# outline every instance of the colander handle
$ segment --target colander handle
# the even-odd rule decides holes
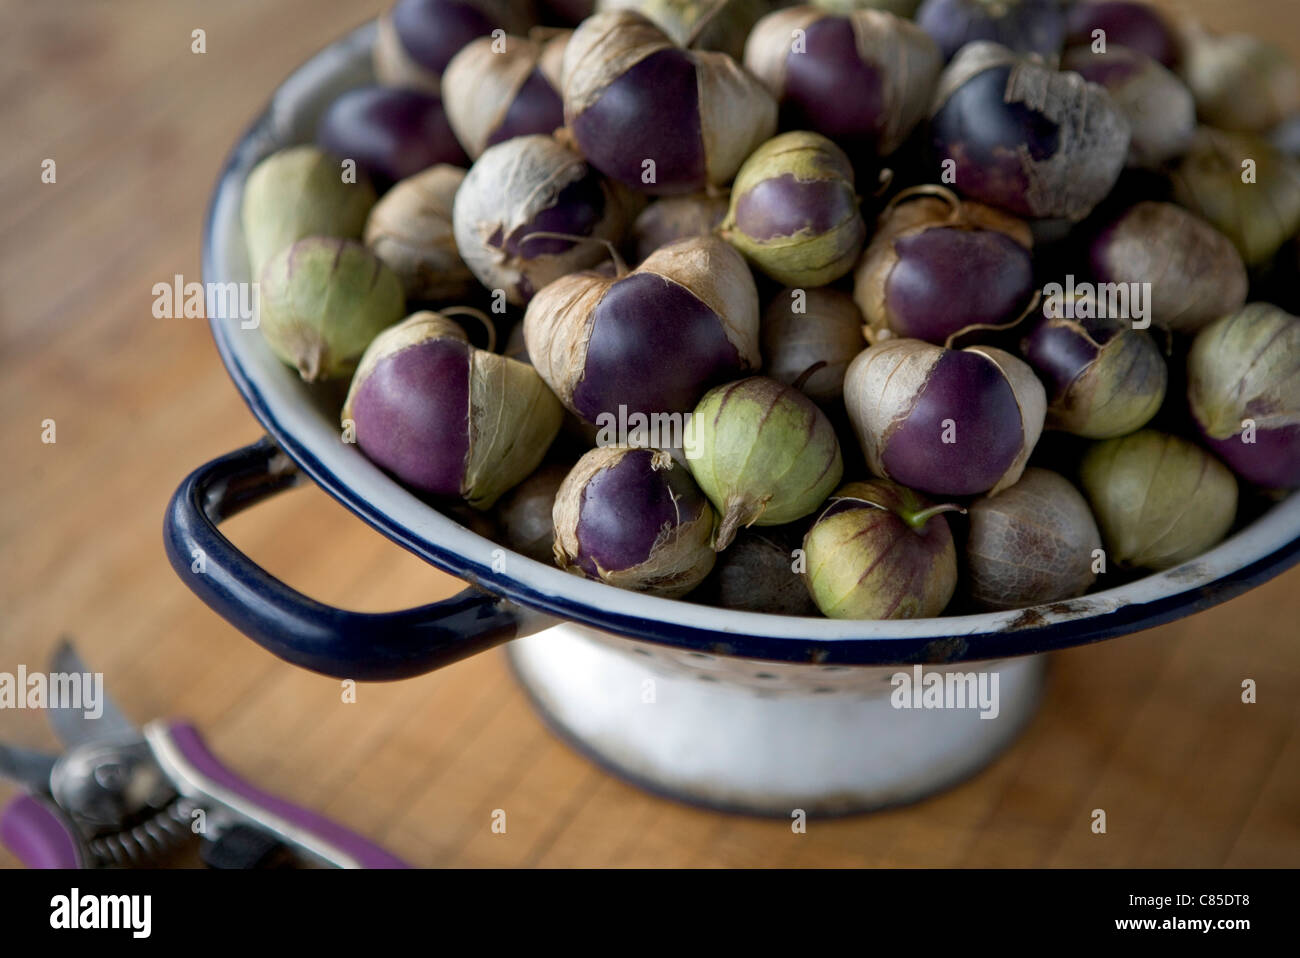
[[[164,542],[170,563],[182,581],[212,609],[264,648],[293,665],[338,678],[374,681],[399,680],[426,673],[552,624],[550,619],[475,586],[442,601],[410,610],[387,613],[360,613],[328,606],[301,594],[262,569],[219,532],[219,522],[301,481],[295,465],[268,437],[201,466],[184,479],[168,504],[164,524]]]

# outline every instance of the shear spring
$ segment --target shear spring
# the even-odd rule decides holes
[[[177,799],[149,819],[128,830],[107,835],[90,841],[87,846],[95,867],[128,867],[151,863],[163,857],[191,836],[190,820],[194,805],[187,800]]]

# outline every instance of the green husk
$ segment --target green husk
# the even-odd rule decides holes
[[[1260,136],[1225,132],[1201,126],[1197,133],[1191,150],[1172,174],[1175,200],[1212,224],[1235,244],[1248,266],[1260,266],[1271,260],[1286,241],[1300,230],[1300,165]],[[1246,161],[1254,161],[1255,182],[1244,182]]]
[[[964,511],[954,504],[933,505],[912,490],[888,480],[851,483],[836,491],[824,515],[816,521],[803,540],[807,563],[806,585],[822,614],[834,619],[900,619],[938,616],[946,608],[955,590],[958,576],[955,546],[944,512]],[[834,511],[841,499],[864,507]]]
[[[721,235],[767,275],[786,286],[805,288],[825,285],[843,276],[854,266],[865,242],[866,226],[857,207],[852,166],[844,152],[825,136],[805,131],[796,131],[780,135],[766,142],[747,159],[739,171],[732,189],[730,209],[720,228]],[[759,239],[746,235],[736,221],[739,204],[744,196],[763,181],[788,176],[800,182],[834,181],[849,200],[850,214],[821,234],[805,228],[792,235]]]
[[[260,278],[259,327],[271,350],[284,362],[297,369],[305,382],[349,377],[369,344],[381,331],[402,319],[405,303],[401,281],[372,252],[353,240],[310,236],[285,248],[268,262]]]
[[[1217,544],[1227,533],[1235,518],[1239,490],[1234,475],[1216,458],[1191,442],[1153,430],[1144,430],[1122,438],[1108,440],[1094,445],[1085,456],[1081,468],[1081,480],[1099,526],[1110,559],[1122,566],[1163,570],[1189,561]]]
[[[352,239],[360,238],[368,216],[376,201],[376,193],[367,176],[358,170],[355,183],[345,183],[340,159],[313,146],[303,145],[281,150],[262,160],[247,177],[242,203],[242,223],[253,277],[259,276],[269,259],[294,242],[309,236],[328,236]]]
[[[783,525],[809,514],[820,506],[842,478],[843,466],[838,440],[828,419],[814,403],[796,390],[766,377],[753,377],[713,389],[704,396],[693,413],[686,442],[686,463],[701,489],[722,515],[714,548],[724,550],[741,526]]]
[[[1269,303],[1254,303],[1205,327],[1195,338],[1188,357],[1189,402],[1195,418],[1211,439],[1225,439],[1241,433],[1243,419],[1250,417],[1259,429],[1280,429],[1300,425],[1300,319]]]

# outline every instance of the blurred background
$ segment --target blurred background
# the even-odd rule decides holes
[[[258,426],[225,375],[202,319],[153,319],[153,284],[199,280],[200,231],[209,193],[228,150],[283,76],[313,52],[388,6],[384,0],[125,0],[0,1],[5,29],[0,34],[0,435],[9,465],[0,500],[0,671],[39,670],[60,636],[69,634],[131,719],[185,716],[197,722],[218,754],[251,781],[336,818],[423,866],[1300,866],[1300,568],[1231,603],[1174,625],[1054,656],[1046,703],[1022,739],[978,778],[918,805],[854,819],[810,823],[807,834],[793,834],[788,824],[720,815],[652,797],[605,774],[549,734],[513,683],[499,649],[418,680],[359,687],[356,704],[342,704],[338,682],[294,669],[263,652],[203,606],[171,572],[161,546],[162,507],[191,468],[259,437]],[[224,524],[223,532],[268,570],[313,597],[358,610],[381,611],[430,602],[461,586],[387,541],[310,485]],[[1173,0],[1165,3],[1219,28],[1257,32],[1300,56],[1300,5],[1293,0]],[[40,712],[0,712],[0,738],[35,748],[57,744]],[[1241,681],[1258,684],[1258,704],[1240,704]],[[1108,834],[1092,835],[1090,814],[1106,809]],[[191,30],[207,33],[207,53],[191,54]],[[45,158],[57,162],[57,183],[40,182]],[[491,815],[507,811],[507,834],[492,834]],[[40,441],[45,419],[57,422],[57,443]],[[0,866],[17,863],[0,848]]]

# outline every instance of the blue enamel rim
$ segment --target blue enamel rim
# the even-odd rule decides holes
[[[315,483],[378,532],[442,570],[490,592],[551,615],[640,640],[710,654],[819,665],[882,665],[921,662],[951,662],[1019,656],[1090,643],[1162,625],[1234,598],[1300,562],[1300,536],[1226,576],[1147,601],[1091,612],[1103,592],[1047,607],[1023,610],[998,629],[940,636],[839,635],[816,638],[757,634],[696,626],[688,620],[702,608],[679,600],[673,620],[649,618],[619,611],[621,591],[601,584],[607,603],[598,605],[536,588],[415,533],[409,526],[375,508],[321,461],[285,425],[237,359],[217,316],[208,322],[223,363],[251,411],[274,441]],[[202,260],[204,281],[218,280],[213,241],[220,195],[229,183],[242,180],[257,158],[251,141],[270,136],[271,106],[248,126],[223,165],[205,219]],[[345,44],[355,45],[374,29],[368,23],[317,55],[309,64]],[[771,620],[775,630],[782,621],[781,617],[737,614],[737,621]]]

